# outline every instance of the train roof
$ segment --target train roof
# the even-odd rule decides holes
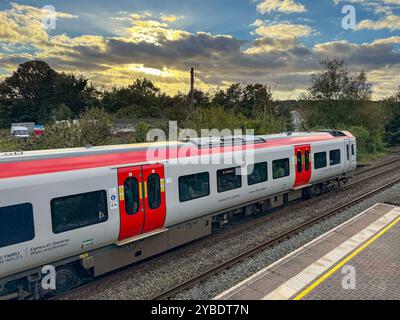
[[[229,152],[233,150],[241,150],[249,148],[266,148],[290,146],[309,143],[341,139],[353,137],[348,131],[331,131],[325,131],[286,133],[270,135],[250,136],[241,136],[214,138],[207,138],[193,139],[184,141],[162,142],[107,146],[60,149],[20,152],[10,152],[0,153],[0,179],[4,178],[82,169],[133,164],[146,163],[146,155],[149,148],[166,150],[165,160],[172,159],[172,154],[168,151],[178,149],[184,146],[190,149],[188,153],[186,152],[184,157],[199,155],[209,152],[203,149],[220,148],[219,152]]]

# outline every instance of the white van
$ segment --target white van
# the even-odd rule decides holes
[[[29,132],[27,127],[19,126],[13,126],[11,129],[11,135],[18,138],[29,138]]]

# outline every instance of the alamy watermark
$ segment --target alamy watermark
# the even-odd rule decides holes
[[[54,266],[50,265],[47,265],[43,266],[41,271],[42,271],[43,278],[42,279],[41,285],[44,290],[56,290],[56,270]]]
[[[56,28],[57,15],[55,7],[51,5],[47,5],[42,7],[42,14],[43,12],[42,21],[42,25],[44,29],[48,31],[51,30],[55,30]]]
[[[344,274],[345,275],[342,280],[342,288],[345,290],[355,290],[356,288],[356,268],[350,265],[347,265],[342,268],[342,274]]]
[[[254,164],[255,144],[262,141],[254,135],[254,130],[250,129],[245,130],[239,129],[232,130],[228,129],[219,130],[217,129],[200,129],[200,137],[194,129],[183,129],[179,130],[176,121],[169,121],[168,135],[163,129],[153,129],[148,132],[146,138],[146,142],[156,142],[148,147],[146,153],[146,160],[150,162],[155,162],[167,159],[169,164],[192,165],[201,165],[220,164],[233,165],[239,167],[243,167],[240,174],[245,175],[251,174],[252,166],[246,166],[246,164]]]
[[[354,6],[352,5],[344,5],[342,9],[342,14],[345,15],[342,19],[342,23],[341,24],[343,29],[348,30],[355,30],[356,28],[357,19],[356,16],[356,10]]]

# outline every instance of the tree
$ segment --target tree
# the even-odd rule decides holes
[[[386,101],[387,109],[391,119],[387,124],[385,128],[385,141],[391,146],[400,145],[400,87],[399,85],[397,93],[396,93]]]
[[[127,87],[117,88],[115,87],[104,93],[102,104],[106,111],[115,113],[120,109],[130,107],[130,110],[136,118],[159,117],[162,115],[162,102],[164,97],[161,93],[160,89],[155,86],[149,79],[137,79],[135,82]]]
[[[151,130],[151,126],[148,124],[144,122],[140,122],[136,125],[135,130],[135,138],[136,142],[146,142],[147,133]]]
[[[73,115],[73,114],[70,108],[63,103],[56,107],[51,111],[51,115],[50,118],[54,121],[68,120],[72,119]]]
[[[240,83],[234,83],[229,86],[226,90],[227,91],[221,90],[219,90],[214,96],[212,100],[212,104],[214,105],[218,105],[222,106],[227,110],[233,110],[237,113],[240,108],[240,104],[242,103],[243,95],[243,89]]]
[[[109,114],[106,113],[103,109],[94,107],[96,108],[89,108],[79,116],[78,121],[74,122],[69,121],[54,123],[48,126],[41,140],[41,147],[46,149],[53,148],[83,147],[87,145],[97,146],[111,144],[113,137],[113,122]]]
[[[36,60],[26,62],[18,66],[17,70],[9,77],[0,83],[0,102],[1,110],[5,115],[8,118],[2,122],[4,126],[8,126],[12,121],[16,122],[23,121],[46,121],[50,120],[51,112],[61,104],[65,104],[76,115],[88,106],[97,103],[97,92],[88,84],[88,80],[82,77],[77,77],[71,74],[58,73],[51,68],[46,62]]]
[[[354,76],[350,74],[343,60],[331,59],[328,58],[320,62],[324,70],[311,76],[311,81],[312,85],[309,89],[309,93],[306,98],[312,101],[306,110],[308,121],[310,126],[321,125],[331,128],[336,128],[341,125],[346,124],[350,125],[357,122],[356,111],[363,107],[363,103],[371,99],[371,84],[367,82],[367,75],[362,71]]]
[[[36,121],[48,111],[48,103],[54,93],[56,73],[49,65],[42,61],[30,61],[19,65],[17,71],[13,72],[12,76],[5,79],[0,85],[0,102],[8,111],[10,118],[14,121]]]
[[[257,83],[256,84],[248,85],[244,88],[243,94],[244,96],[242,106],[240,110],[242,113],[249,117],[250,116],[261,115],[265,119],[274,115],[274,112],[271,89],[265,85]]]

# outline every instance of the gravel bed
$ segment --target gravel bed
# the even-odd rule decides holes
[[[332,192],[316,199],[305,201],[254,221],[250,224],[193,243],[122,272],[118,276],[107,279],[64,297],[64,299],[147,299],[173,286],[255,246],[307,220],[363,194],[377,186],[396,177],[400,177],[400,172],[394,173],[364,183],[362,187],[351,188]],[[377,202],[381,202],[400,197],[400,185],[397,185],[316,226],[240,264],[200,285],[177,296],[178,299],[209,299],[232,286],[271,263],[353,216]]]

